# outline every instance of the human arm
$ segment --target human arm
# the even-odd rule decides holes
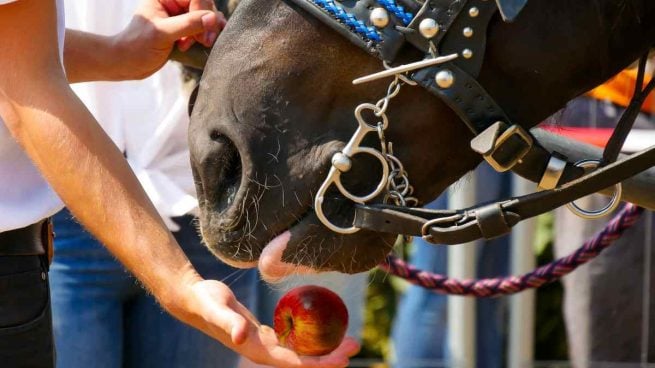
[[[216,281],[204,280],[197,274],[152,206],[121,154],[70,89],[59,60],[57,46],[54,0],[21,0],[13,4],[0,6],[0,36],[3,40],[3,51],[0,55],[0,114],[9,130],[77,218],[152,292],[165,309],[182,321],[199,329],[236,351],[256,361],[282,367],[345,367],[347,359],[358,347],[348,340],[336,353],[324,358],[300,358],[288,350],[280,347],[270,329],[261,326],[235,298],[227,286]]]
[[[124,30],[114,35],[99,35],[71,29],[67,30],[64,52],[64,62],[68,80],[72,83],[91,81],[115,81],[141,79],[149,76],[165,64],[175,45],[182,51],[188,50],[195,41],[207,47],[211,47],[227,21],[220,12],[216,12],[212,0],[146,0],[139,6],[132,19]],[[177,1],[182,2],[182,6],[178,5]]]

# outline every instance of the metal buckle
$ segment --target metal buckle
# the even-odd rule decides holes
[[[530,151],[534,143],[533,138],[521,127],[517,125],[514,125],[502,133],[503,134],[495,140],[493,148],[489,153],[483,154],[483,158],[498,172],[505,172],[510,170],[515,166],[522,161],[522,160]],[[504,163],[499,162],[494,156],[497,153],[503,148],[504,144],[514,137],[520,138],[523,142],[523,146],[519,152],[512,157],[510,162]]]

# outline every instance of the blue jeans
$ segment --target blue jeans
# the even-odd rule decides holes
[[[447,341],[447,297],[416,286],[410,286],[400,302],[398,311],[392,329],[392,340],[395,358],[394,368],[417,368],[440,367],[449,361]],[[477,368],[497,368],[504,367],[504,351],[506,304],[506,299],[478,299],[476,311],[477,343]],[[508,271],[509,249],[509,238],[506,237],[482,243],[478,251],[478,277],[482,278],[506,275]],[[511,175],[500,175],[483,163],[477,170],[478,179],[477,192],[477,202],[484,202],[499,198],[505,198],[511,195]],[[417,237],[413,242],[414,250],[410,262],[424,270],[442,274],[447,274],[448,247],[432,245]],[[444,194],[427,207],[435,209],[448,207],[447,195]]]
[[[123,367],[156,368],[237,367],[239,359],[237,355],[218,342],[171,317],[156,302],[106,249],[76,223],[67,211],[63,211],[54,217],[56,234],[54,262],[51,267],[52,300],[55,340],[57,351],[57,366],[64,368],[118,368]],[[219,262],[201,244],[191,216],[174,219],[183,228],[174,235],[202,277],[221,280],[230,286],[240,302],[250,308],[254,302],[255,294],[256,270],[235,270]]]

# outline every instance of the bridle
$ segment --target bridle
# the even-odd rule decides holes
[[[360,126],[341,152],[334,154],[328,175],[315,197],[315,211],[322,223],[332,231],[343,234],[352,234],[364,229],[387,233],[420,236],[433,243],[456,244],[483,238],[490,239],[509,233],[512,227],[521,221],[552,210],[609,187],[616,186],[614,197],[608,206],[599,211],[587,211],[573,207],[576,213],[587,218],[602,217],[617,208],[621,195],[621,182],[655,165],[655,146],[618,161],[620,151],[647,95],[655,88],[655,79],[642,89],[645,74],[647,55],[640,60],[637,87],[631,102],[618,124],[601,159],[572,163],[562,154],[546,150],[529,131],[512,122],[494,99],[476,80],[483,63],[488,25],[498,10],[506,22],[514,21],[529,0],[288,0],[320,20],[370,54],[382,60],[386,70],[354,80],[355,84],[392,77],[386,96],[375,104],[365,103],[357,107],[355,116]],[[389,123],[386,112],[390,102],[399,92],[403,85],[419,85],[445,102],[475,135],[470,146],[498,172],[512,171],[539,184],[540,191],[529,195],[455,211],[432,211],[418,208],[408,176],[384,135]],[[382,164],[382,177],[374,191],[364,196],[353,195],[341,182],[341,175],[351,169],[353,155],[369,154]],[[352,225],[343,228],[330,221],[323,209],[326,195],[333,184],[341,194],[356,204],[355,216]],[[422,52],[425,58],[409,64],[390,67],[408,45]],[[362,140],[369,134],[378,134],[382,150],[361,146]],[[385,204],[368,204],[383,195]],[[375,116],[374,121],[367,120],[366,116]]]

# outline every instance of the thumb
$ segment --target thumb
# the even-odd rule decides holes
[[[201,38],[206,46],[210,46],[215,40],[220,30],[220,23],[218,13],[210,11],[194,11],[175,16],[161,19],[160,19],[157,26],[167,39],[172,42],[184,37],[205,34]]]
[[[236,345],[240,345],[244,343],[248,336],[249,323],[246,318],[233,310],[228,308],[222,308],[216,312],[212,322],[226,333],[230,335],[232,342]]]

